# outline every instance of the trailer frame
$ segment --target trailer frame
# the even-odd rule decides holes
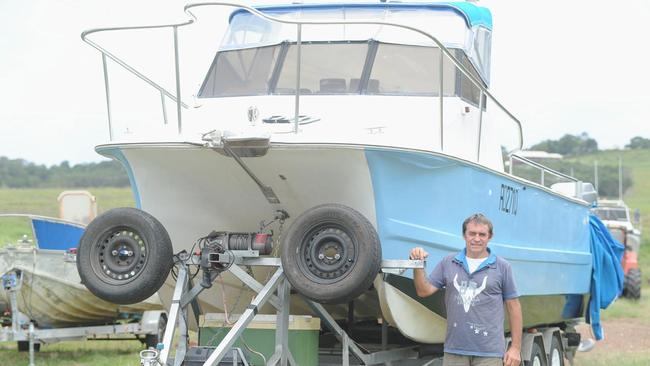
[[[22,275],[13,269],[2,276],[2,285],[8,294],[11,313],[11,326],[0,328],[0,342],[9,341],[17,341],[20,352],[28,344],[30,366],[34,366],[34,353],[39,350],[42,343],[53,343],[65,341],[86,340],[105,340],[136,339],[144,342],[149,334],[159,336],[161,325],[166,322],[167,316],[165,310],[152,310],[144,311],[141,318],[138,322],[122,323],[116,322],[112,324],[50,328],[38,328],[29,317],[18,310],[17,294],[22,284]]]

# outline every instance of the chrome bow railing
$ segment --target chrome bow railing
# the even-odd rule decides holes
[[[514,153],[509,155],[509,174],[514,175],[513,171],[514,167],[514,162],[519,161],[531,167],[536,168],[540,171],[540,185],[545,186],[546,177],[549,175],[554,176],[563,180],[570,182],[574,182],[578,183],[580,181],[578,179],[554,170],[534,161]]]

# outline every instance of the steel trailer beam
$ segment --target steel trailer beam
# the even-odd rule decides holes
[[[268,361],[266,365],[298,366],[288,346],[290,303],[290,285],[283,271],[280,258],[259,258],[257,253],[242,253],[235,254],[234,262],[227,270],[253,290],[258,293],[250,304],[202,366],[215,366],[232,350],[232,346],[250,323],[263,305],[267,302],[271,303],[277,310],[276,340],[275,351]],[[182,334],[176,352],[174,366],[180,366],[184,360],[187,348],[187,306],[193,302],[203,289],[200,285],[189,289],[189,265],[195,265],[191,257],[187,257],[179,263],[179,269],[169,314],[169,319],[158,355],[146,354],[146,360],[141,354],[141,362],[151,362],[152,357],[156,357],[158,364],[167,365],[173,337],[177,326]],[[307,303],[321,319],[325,325],[335,333],[342,343],[342,365],[348,366],[350,351],[366,365],[386,364],[393,361],[404,360],[412,361],[418,357],[417,346],[382,351],[371,353],[364,353],[326,310],[321,304],[305,299]],[[400,272],[410,268],[424,268],[424,260],[383,260],[381,264],[382,272]],[[237,265],[271,266],[278,268],[264,286]],[[211,280],[215,279],[216,275],[212,275]]]

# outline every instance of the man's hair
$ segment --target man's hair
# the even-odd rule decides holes
[[[472,222],[475,224],[480,224],[488,226],[490,238],[491,237],[493,236],[493,225],[491,221],[484,215],[481,213],[476,213],[472,215],[465,219],[462,225],[462,232],[463,236],[465,235],[468,223]]]

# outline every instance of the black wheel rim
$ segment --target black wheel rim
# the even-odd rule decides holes
[[[115,285],[124,284],[132,281],[140,275],[146,264],[149,244],[142,237],[142,235],[132,228],[124,227],[120,228],[114,228],[106,231],[92,247],[90,253],[93,272],[104,282]]]
[[[343,227],[331,224],[323,224],[312,228],[303,238],[300,244],[300,254],[298,258],[298,264],[302,272],[310,279],[316,283],[323,284],[327,284],[336,282],[347,276],[351,271],[356,261],[357,249],[355,241],[347,232]]]

